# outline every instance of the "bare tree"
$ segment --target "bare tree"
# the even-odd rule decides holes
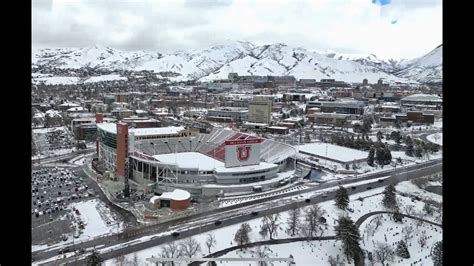
[[[265,238],[268,234],[271,240],[275,234],[277,237],[278,233],[279,224],[278,221],[280,217],[279,213],[271,215],[267,215],[262,218],[262,223],[261,228],[259,233]]]
[[[382,215],[377,215],[377,217],[376,215],[374,219],[375,225],[375,229],[376,231],[381,224],[382,226],[382,219],[383,219]]]
[[[375,230],[375,226],[372,224],[368,224],[366,228],[367,238],[368,241],[370,235],[371,237],[374,234]]]
[[[405,205],[403,211],[406,213],[404,214],[411,215],[414,213],[414,205]]]
[[[216,244],[216,239],[214,235],[215,234],[209,233],[207,235],[206,241],[205,243],[208,248],[209,255],[211,252],[211,248],[215,246]]]
[[[319,227],[322,223],[321,217],[322,218],[325,212],[319,205],[315,204],[305,211],[304,218],[304,220],[301,226],[301,233],[305,236],[309,238],[314,236],[318,231]]]
[[[340,255],[338,254],[335,258],[331,256],[330,257],[329,255],[328,262],[330,265],[331,266],[340,266],[345,264],[341,261]]]
[[[167,243],[167,245],[161,248],[161,257],[164,258],[176,258],[181,257],[181,251],[175,241],[170,243]],[[174,265],[174,262],[168,263],[170,262],[166,263],[163,263],[163,265]]]
[[[409,241],[413,236],[414,231],[413,226],[409,225],[411,226],[406,226],[402,229],[403,237],[404,241],[408,243],[408,239]]]
[[[115,258],[115,265],[122,266],[124,265],[126,258],[124,255],[121,255]]]
[[[388,261],[393,261],[394,256],[394,252],[392,248],[388,245],[384,243],[379,243],[378,242],[377,247],[374,251],[375,257],[376,260],[382,263],[382,265],[385,265],[385,262]]]
[[[250,240],[249,235],[248,235],[251,230],[251,228],[249,224],[247,223],[243,223],[239,229],[237,231],[234,237],[234,239],[239,245],[243,245],[248,243]]]
[[[426,246],[428,237],[427,237],[425,232],[423,230],[420,234],[418,241],[418,242],[423,249]]]
[[[268,246],[264,245],[262,248],[262,246],[258,246],[255,252],[255,256],[258,258],[269,258],[269,256],[271,252],[270,248]],[[258,266],[266,266],[269,264],[265,261],[258,261]]]
[[[139,266],[140,264],[139,257],[138,259],[137,253],[134,253],[132,262],[134,266]]]
[[[201,247],[199,243],[193,238],[191,237],[192,238],[187,238],[187,239],[183,241],[179,244],[181,253],[184,256],[188,257],[192,257],[201,251]]]

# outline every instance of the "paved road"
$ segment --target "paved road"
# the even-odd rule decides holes
[[[240,223],[266,215],[280,212],[288,210],[294,207],[299,207],[324,201],[333,200],[335,191],[329,191],[326,198],[319,194],[311,198],[309,203],[304,199],[299,200],[283,199],[283,197],[314,191],[317,191],[325,188],[336,187],[340,184],[346,184],[388,176],[400,182],[442,171],[442,163],[440,159],[428,162],[414,165],[406,168],[386,171],[367,175],[360,178],[343,180],[335,182],[329,182],[322,185],[293,193],[289,193],[285,196],[279,195],[273,198],[271,197],[243,203],[197,214],[155,225],[143,226],[139,226],[131,230],[115,235],[97,238],[83,243],[76,244],[76,248],[90,248],[96,246],[104,245],[107,247],[121,244],[144,236],[162,233],[164,236],[157,236],[152,239],[132,245],[125,244],[112,251],[108,251],[101,254],[104,259],[108,259],[116,257],[123,254],[127,254],[158,245],[213,230],[216,226],[213,221],[218,220],[222,221],[222,226],[227,226]],[[390,181],[384,178],[382,182],[375,181],[352,187],[348,191],[349,194],[357,193],[378,187],[386,186]],[[36,260],[43,260],[57,255],[58,249],[34,253],[33,256]],[[174,237],[170,235],[170,231],[180,231],[179,237]],[[258,215],[252,215],[250,211],[258,211]],[[277,201],[267,202],[274,199],[280,199]],[[62,262],[66,260],[61,260],[55,263]],[[65,261],[70,261],[74,259],[68,259]]]
[[[49,163],[66,160],[69,160],[80,155],[94,152],[95,150],[95,148],[89,148],[87,149],[81,150],[70,153],[63,155],[39,159],[32,160],[32,164],[34,165],[35,163],[44,164]]]

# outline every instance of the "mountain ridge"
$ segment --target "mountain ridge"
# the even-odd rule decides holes
[[[349,82],[361,82],[366,77],[370,83],[375,83],[380,77],[389,83],[396,82],[411,83],[442,82],[442,44],[423,56],[409,60],[403,59],[392,59],[386,60],[380,59],[374,54],[345,54],[332,51],[322,52],[313,51],[300,47],[292,47],[282,43],[259,45],[246,41],[235,41],[225,44],[214,44],[205,49],[195,50],[181,50],[170,53],[161,53],[157,51],[125,51],[101,45],[96,45],[80,48],[55,48],[35,49],[32,54],[32,65],[37,66],[46,66],[58,68],[70,68],[75,69],[85,67],[114,70],[148,70],[158,72],[175,72],[181,74],[175,80],[189,80],[208,81],[227,78],[228,73],[235,72],[241,75],[293,75],[296,79],[307,78],[332,78]]]

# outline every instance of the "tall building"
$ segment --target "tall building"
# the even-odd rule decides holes
[[[271,97],[259,96],[255,96],[252,101],[249,105],[249,111],[248,118],[249,122],[258,123],[264,123],[269,124],[271,120],[271,116],[272,104],[273,101]]]
[[[363,86],[367,86],[368,84],[368,79],[363,79],[363,83],[362,84]]]

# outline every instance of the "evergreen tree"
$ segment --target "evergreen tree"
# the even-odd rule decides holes
[[[399,131],[392,131],[390,135],[390,139],[394,140],[397,144],[400,144],[402,136],[401,138],[401,135]]]
[[[383,166],[384,165],[385,155],[385,149],[382,147],[380,146],[375,149],[375,157],[376,163]]]
[[[412,141],[410,136],[407,136],[405,140],[406,146],[405,154],[408,156],[412,157],[414,153],[414,150],[413,141]]]
[[[429,215],[433,214],[433,209],[431,205],[432,204],[430,204],[427,202],[425,202],[423,209],[427,215]]]
[[[344,210],[348,207],[349,201],[349,199],[347,191],[343,186],[339,186],[339,189],[336,191],[335,196],[335,205],[339,208],[343,210]]]
[[[87,262],[85,263],[89,266],[91,266],[102,265],[100,264],[104,261],[103,260],[100,256],[98,252],[99,251],[94,250],[87,258]]]
[[[410,258],[410,254],[409,252],[406,244],[405,241],[401,240],[398,244],[395,252],[396,252],[397,257],[398,256],[406,259]]]
[[[372,146],[369,151],[369,152],[367,160],[367,164],[372,167],[374,166],[374,160],[375,152],[375,148]]]
[[[415,149],[414,150],[414,156],[418,158],[421,158],[423,154],[423,149],[421,145],[416,145]]]
[[[385,147],[384,158],[384,165],[389,165],[391,163],[392,159],[391,151],[390,151],[388,147]]]
[[[385,189],[383,193],[384,196],[382,201],[384,206],[387,208],[391,209],[395,209],[397,207],[396,194],[395,195],[396,190],[394,186],[395,185],[389,184]]]
[[[347,216],[343,216],[338,218],[336,228],[335,226],[336,235],[336,239],[342,241],[344,254],[347,256],[347,260],[350,262],[352,257],[355,261],[359,261],[361,259],[362,251],[360,247],[359,242],[361,240],[359,230],[353,221]]]
[[[378,131],[376,135],[377,139],[377,141],[381,142],[380,141],[385,137],[383,137],[383,133],[380,131]]]
[[[434,266],[442,266],[443,258],[443,246],[442,241],[439,241],[435,243],[431,251],[431,253],[430,255],[433,261]]]
[[[287,220],[287,224],[288,226],[286,230],[286,231],[289,235],[294,236],[298,233],[298,229],[300,228],[300,218],[299,220],[300,214],[300,209],[295,207],[289,211],[289,216]]]
[[[403,223],[403,217],[399,211],[400,210],[396,209],[393,215],[393,218],[395,222],[398,222]]]

